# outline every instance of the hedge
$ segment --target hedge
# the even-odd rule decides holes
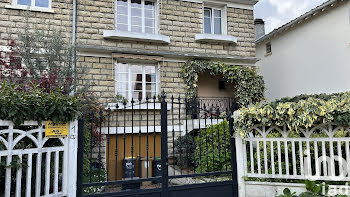
[[[257,124],[263,124],[267,126],[275,125],[280,126],[287,125],[289,129],[295,130],[299,127],[305,128],[309,128],[315,124],[319,124],[323,123],[332,122],[342,126],[350,126],[350,92],[343,92],[345,93],[340,93],[328,95],[324,94],[310,95],[302,95],[291,98],[285,98],[269,103],[261,103],[253,105],[249,105],[248,107],[242,107],[239,111],[239,116],[235,120],[234,128],[243,137],[245,137],[250,128]]]
[[[30,87],[30,90],[22,91],[19,86],[7,84],[8,83],[0,83],[0,120],[11,120],[15,125],[19,125],[23,123],[27,120],[34,120],[39,122],[39,125],[43,121],[51,120],[55,122],[68,122],[76,119],[79,113],[79,107],[80,103],[78,97],[74,96],[65,95],[59,92],[45,93],[42,89],[35,86]]]

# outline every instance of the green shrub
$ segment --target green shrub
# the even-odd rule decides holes
[[[229,123],[226,120],[217,125],[211,125],[206,128],[208,129],[201,129],[198,134],[196,138],[195,160],[196,162],[196,172],[204,172],[225,171],[231,169],[231,160],[230,143]]]
[[[293,193],[289,190],[291,189],[286,188],[283,190],[283,194],[279,195],[279,197],[297,197],[296,192],[293,192]]]
[[[300,194],[299,197],[327,197],[330,195],[327,195],[329,190],[329,185],[325,183],[318,184],[314,181],[305,180],[305,184],[306,188],[307,191]],[[281,197],[297,197],[297,195],[295,195],[295,192],[291,193],[290,189],[286,188],[285,188],[283,192],[284,193],[278,196]],[[339,195],[335,195],[335,197],[346,197],[346,195],[341,195],[337,194]]]
[[[315,98],[324,100],[328,100],[332,98],[332,97],[336,97],[340,96],[344,94],[345,93],[341,92],[339,93],[327,94],[323,93],[319,94],[303,94],[292,97],[284,97],[280,99],[274,100],[276,101],[271,102],[272,105],[281,103],[292,102],[299,102],[301,100],[306,100],[310,98]]]
[[[195,142],[194,141],[193,137],[189,135],[184,135],[186,136],[181,136],[176,140],[174,144],[175,148],[175,153],[177,156],[175,162],[176,165],[182,169],[185,168],[192,170],[196,169],[195,168],[196,163],[194,159],[194,154],[196,146],[193,142]]]
[[[26,120],[34,120],[40,122],[48,120],[51,120],[55,122],[68,122],[76,119],[79,112],[79,101],[78,97],[74,96],[65,95],[58,92],[46,93],[40,88],[36,86],[32,86],[29,91],[24,92],[18,89],[18,86],[5,83],[1,83],[0,86],[0,120],[9,120],[13,121],[15,125],[20,125]]]
[[[350,126],[350,92],[329,95],[301,96],[289,99],[286,98],[279,101],[268,103],[262,103],[254,105],[250,105],[249,107],[242,107],[239,111],[239,116],[235,120],[234,128],[243,137],[245,137],[250,128],[257,124],[263,124],[267,126],[275,125],[280,126],[286,125],[290,129],[297,130],[298,127],[309,128],[316,124],[333,122],[339,125]]]

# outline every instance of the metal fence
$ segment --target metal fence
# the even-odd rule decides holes
[[[155,97],[144,101],[134,101],[119,103],[104,109],[87,113],[79,123],[78,176],[78,196],[94,196],[103,195],[132,196],[136,195],[155,196],[209,196],[215,191],[220,193],[224,196],[230,196],[237,193],[237,184],[234,142],[232,135],[233,120],[230,115],[232,111],[227,106],[225,110],[217,108],[202,108],[199,102],[192,103],[186,99],[163,96],[159,102]]]

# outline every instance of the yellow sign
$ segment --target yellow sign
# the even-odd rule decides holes
[[[55,123],[52,121],[48,121],[46,122],[45,133],[45,137],[48,138],[54,138],[67,137],[68,135],[68,123]]]

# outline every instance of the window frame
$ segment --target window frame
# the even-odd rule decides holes
[[[118,72],[118,65],[122,64],[126,64],[128,66],[128,70],[127,75],[128,73],[128,77],[127,84],[128,82],[127,89],[127,95],[126,99],[128,103],[131,103],[132,97],[132,83],[131,75],[132,76],[131,70],[131,66],[135,65],[138,66],[142,66],[142,97],[141,102],[147,101],[146,100],[146,78],[145,67],[148,66],[153,66],[155,67],[156,77],[156,82],[154,82],[156,86],[155,93],[148,101],[151,102],[153,101],[153,96],[157,97],[160,93],[160,65],[156,63],[152,63],[134,62],[115,62],[114,69],[115,69],[114,73],[115,91],[115,95],[118,95],[118,86],[117,88],[118,83],[117,74],[120,73],[125,73],[123,72]],[[139,102],[139,100],[134,98],[134,102]]]
[[[141,18],[142,18],[141,23],[142,32],[139,32],[131,31],[131,0],[127,0],[128,16],[127,14],[128,22],[127,26],[128,30],[126,32],[140,33],[143,34],[159,34],[159,11],[158,6],[159,8],[158,1],[159,0],[140,0],[141,2],[141,11],[142,9]],[[152,33],[146,33],[145,30],[145,11],[144,4],[145,6],[145,1],[150,1],[154,3],[154,32]],[[114,18],[115,25],[115,30],[118,31],[123,31],[117,29],[118,23],[118,15],[117,11],[118,7],[118,0],[115,0],[115,6],[114,13],[115,17]]]
[[[204,4],[203,7],[203,12],[202,10],[203,18],[203,27],[202,29],[204,34],[222,35],[226,35],[227,33],[227,10],[225,5],[220,5],[222,6],[217,5],[213,5],[209,4],[210,5]],[[215,34],[214,31],[214,10],[220,10],[221,12],[221,34]],[[211,33],[205,33],[205,18],[204,13],[205,9],[211,9]]]
[[[44,9],[52,9],[52,0],[47,0],[48,2],[48,7],[45,7],[35,6],[36,0],[31,0],[31,4],[30,6],[26,5],[22,5],[18,4],[18,0],[13,0],[12,3],[13,6],[24,8],[29,8],[27,7],[31,8]]]

